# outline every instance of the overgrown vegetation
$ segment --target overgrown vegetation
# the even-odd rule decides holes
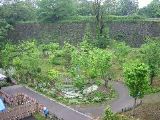
[[[106,1],[98,0],[89,1],[85,0],[49,0],[31,1],[25,0],[23,1],[18,0],[10,2],[4,1],[0,7],[0,67],[2,67],[5,72],[6,76],[16,79],[18,83],[24,84],[48,96],[56,99],[66,104],[87,104],[103,102],[115,97],[115,93],[111,86],[108,85],[109,80],[124,80],[130,91],[130,95],[135,98],[135,105],[137,98],[141,98],[146,94],[152,93],[160,91],[160,86],[158,83],[155,87],[155,79],[159,77],[160,69],[160,42],[159,38],[152,38],[139,48],[132,48],[123,42],[118,42],[111,39],[108,35],[109,31],[106,23],[115,21],[122,22],[133,22],[148,21],[148,17],[159,17],[160,1],[154,0],[146,8],[139,9],[138,6],[137,0],[104,0]],[[95,24],[95,34],[93,35],[90,30],[86,30],[86,34],[83,39],[83,42],[74,46],[68,43],[64,43],[64,45],[60,45],[57,43],[40,44],[35,40],[21,42],[17,44],[9,42],[6,38],[8,30],[12,29],[12,26],[21,22],[42,22],[49,23],[57,22],[61,23],[66,22],[87,22]],[[104,120],[116,120],[121,119],[127,120],[127,118],[113,114],[109,108],[107,108],[105,113]],[[6,83],[1,83],[1,87],[7,85]],[[150,85],[148,80],[150,77]],[[133,62],[130,62],[132,58]]]

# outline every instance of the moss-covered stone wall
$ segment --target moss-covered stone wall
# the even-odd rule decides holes
[[[22,24],[18,24],[14,26],[14,30],[10,31],[8,34],[8,39],[15,41],[31,39],[37,39],[42,42],[50,42],[52,41],[62,43],[65,41],[67,41],[74,44],[81,42],[86,30],[86,28],[88,24],[86,23],[70,23],[48,24],[28,23],[24,23]],[[130,46],[134,47],[138,47],[142,44],[143,44],[146,37],[159,37],[160,35],[160,22],[146,22],[142,21],[144,22],[111,22],[105,25],[108,27],[109,27],[109,36],[114,39],[127,42]],[[92,23],[91,28],[92,28],[91,32],[95,31]]]

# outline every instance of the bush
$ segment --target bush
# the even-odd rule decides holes
[[[0,81],[0,87],[4,87],[9,86],[9,85],[10,84],[5,81]]]
[[[139,15],[134,15],[126,16],[122,16],[108,15],[110,16],[105,16],[104,18],[106,22],[110,22],[114,21],[117,22],[132,22],[145,21],[145,17],[143,17]]]
[[[97,91],[95,92],[90,94],[87,98],[88,101],[92,103],[97,103],[102,102],[106,99],[107,95],[104,93]]]

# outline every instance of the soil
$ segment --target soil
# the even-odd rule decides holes
[[[147,95],[146,94],[144,98],[143,99],[143,104],[141,106],[137,107],[135,111],[135,115],[134,118],[139,118],[141,120],[160,120],[160,92],[158,93]],[[155,79],[152,85],[154,87],[160,87],[160,81],[159,79]],[[129,111],[125,113],[124,114],[128,116],[132,116],[132,112],[134,111]]]
[[[156,102],[158,103],[144,103],[144,104],[140,106],[135,109],[135,114],[134,118],[138,118],[137,119],[139,118],[141,120],[160,120],[160,102]],[[133,112],[134,111],[130,111],[123,114],[127,116],[132,116]]]
[[[33,117],[27,117],[23,119],[21,120],[37,120]]]
[[[154,87],[160,87],[160,78],[155,78],[152,85]]]

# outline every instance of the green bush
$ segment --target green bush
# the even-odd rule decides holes
[[[92,103],[94,103],[103,102],[106,98],[108,96],[104,93],[97,91],[95,92],[94,92],[87,96],[87,100]]]
[[[5,81],[0,81],[0,87],[4,87],[9,86],[9,85],[10,84]]]
[[[69,16],[71,17],[67,17],[66,19],[60,21],[60,23],[73,23],[86,22],[93,22],[94,16]]]
[[[145,21],[146,19],[146,18],[139,15],[134,15],[126,16],[122,16],[108,15],[110,16],[105,16],[104,18],[106,23],[107,22],[113,22],[111,21],[120,22],[132,22]]]

